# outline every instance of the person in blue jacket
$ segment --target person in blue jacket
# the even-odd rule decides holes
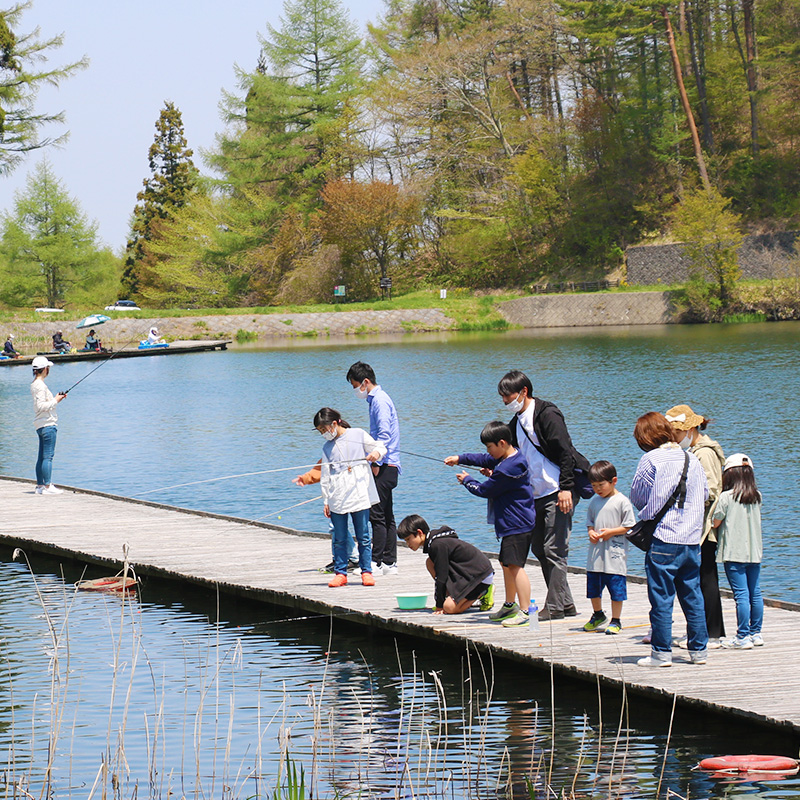
[[[528,626],[531,586],[525,568],[536,516],[526,457],[510,443],[512,435],[509,426],[496,420],[487,424],[481,432],[481,441],[486,447],[487,453],[470,453],[446,457],[445,464],[453,466],[457,464],[480,467],[489,478],[482,482],[464,472],[458,474],[457,480],[474,495],[489,499],[488,521],[494,523],[496,535],[501,542],[499,559],[503,569],[505,604],[489,617],[507,627]]]

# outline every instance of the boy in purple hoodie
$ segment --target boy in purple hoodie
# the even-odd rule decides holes
[[[482,468],[489,477],[482,483],[464,471],[457,476],[458,481],[473,494],[488,499],[488,521],[494,523],[496,535],[500,542],[500,562],[503,568],[505,603],[497,612],[489,615],[490,619],[501,622],[504,627],[518,627],[529,625],[530,582],[525,569],[535,518],[534,502],[528,471],[527,458],[510,444],[512,436],[510,428],[503,422],[496,421],[486,424],[480,435],[481,441],[486,447],[487,453],[469,453],[447,457],[444,464],[451,465],[460,464]]]

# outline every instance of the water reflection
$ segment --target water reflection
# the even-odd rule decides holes
[[[554,687],[538,673],[478,656],[366,631],[343,620],[302,617],[257,604],[151,580],[136,601],[123,605],[118,598],[70,591],[80,572],[39,557],[34,559],[41,601],[27,571],[19,564],[0,561],[0,607],[3,623],[0,678],[0,748],[7,754],[6,775],[25,778],[27,789],[37,796],[55,727],[53,773],[56,797],[87,797],[104,762],[117,777],[120,797],[214,796],[267,797],[276,788],[287,748],[293,763],[304,765],[306,784],[318,796],[362,794],[378,797],[528,797],[528,779],[537,797],[548,797],[547,785],[582,797],[654,797],[659,784],[684,796],[741,793],[775,796],[773,784],[722,784],[690,770],[705,755],[753,750],[753,730],[729,721],[678,713],[668,744],[669,714],[638,698],[623,706],[619,697],[598,699],[593,689],[557,677]],[[794,753],[797,743],[759,733],[757,750]],[[795,777],[780,784],[781,797],[800,797],[800,783]]]

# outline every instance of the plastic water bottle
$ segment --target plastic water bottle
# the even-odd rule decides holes
[[[539,609],[534,598],[532,598],[529,607],[529,625],[530,629],[538,632],[539,628],[539,621],[538,617]]]

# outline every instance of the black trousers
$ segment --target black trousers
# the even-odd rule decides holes
[[[704,600],[706,621],[709,638],[721,638],[725,636],[725,632],[719,587],[718,568],[716,560],[717,543],[707,539],[701,545],[701,555],[700,578],[701,590]]]
[[[396,467],[383,463],[379,468],[378,473],[375,477],[376,488],[379,496],[379,501],[370,508],[369,518],[372,529],[372,559],[377,565],[388,564],[395,564],[397,560],[397,533],[393,509],[393,498],[392,493],[398,482],[398,471]]]

